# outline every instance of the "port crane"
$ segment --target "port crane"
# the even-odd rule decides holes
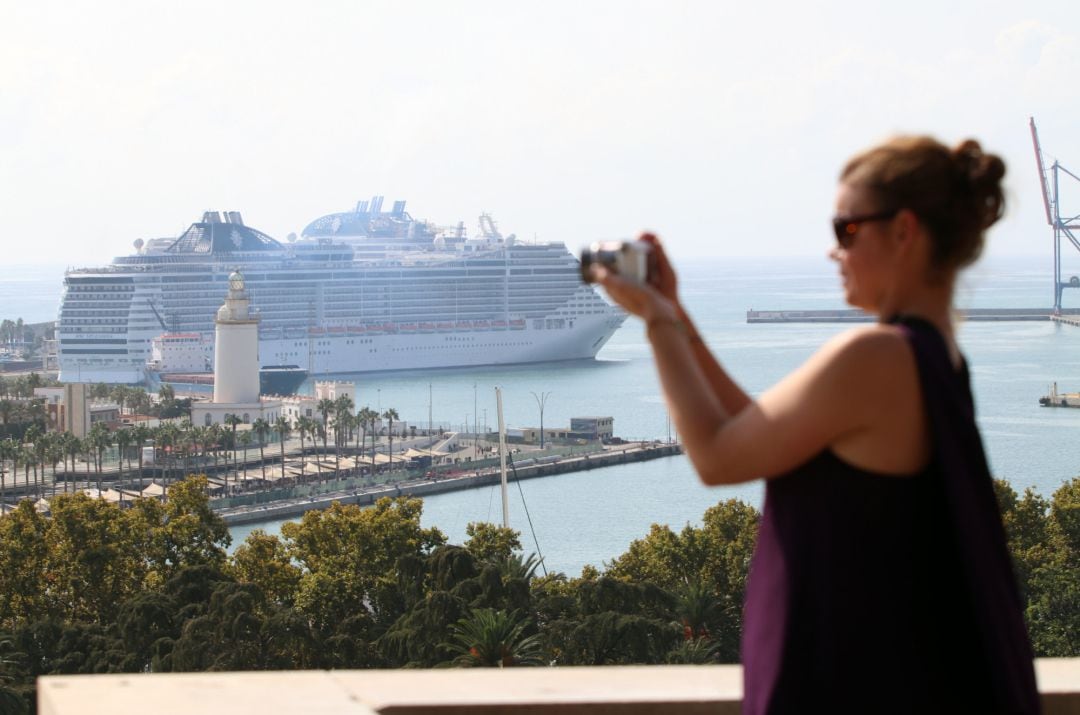
[[[1080,287],[1080,278],[1073,276],[1067,281],[1062,281],[1061,264],[1061,249],[1063,239],[1069,241],[1076,250],[1080,252],[1080,241],[1074,231],[1080,231],[1080,215],[1070,215],[1062,216],[1060,188],[1062,178],[1080,183],[1080,177],[1060,164],[1057,159],[1047,168],[1041,147],[1034,118],[1030,117],[1030,128],[1039,175],[1047,222],[1053,229],[1054,278],[1054,313],[1060,314],[1063,289]]]

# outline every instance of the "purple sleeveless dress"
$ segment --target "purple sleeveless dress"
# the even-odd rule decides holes
[[[967,369],[953,370],[944,340],[932,325],[919,319],[897,319],[913,347],[934,444],[931,462],[922,473],[908,478],[880,475],[852,466],[827,450],[789,474],[770,480],[746,594],[742,651],[745,713],[867,712],[926,713],[1035,713],[1040,711],[1031,650],[989,471],[975,419]]]

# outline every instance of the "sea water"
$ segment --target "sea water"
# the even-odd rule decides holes
[[[407,424],[426,424],[430,410],[435,422],[460,430],[496,428],[495,387],[502,387],[506,423],[514,427],[540,425],[539,398],[544,397],[544,427],[568,426],[570,417],[612,415],[616,434],[629,439],[674,439],[642,326],[631,318],[593,361],[525,366],[343,376],[319,375],[311,379],[344,379],[357,382],[357,406],[396,410]],[[971,323],[959,324],[958,338],[970,364],[979,422],[994,475],[1007,478],[1018,491],[1030,487],[1047,497],[1080,470],[1080,411],[1039,407],[1038,400],[1055,380],[1062,391],[1080,391],[1080,328],[1049,322]],[[678,528],[699,523],[705,509],[725,499],[739,499],[760,507],[761,484],[708,488],[702,486],[684,456],[523,481],[510,484],[510,524],[521,532],[526,551],[540,551],[547,569],[577,575],[585,564],[598,566],[624,552],[632,540],[644,536],[654,522]],[[704,338],[734,378],[750,395],[758,395],[800,364],[824,342],[847,326],[806,324],[747,325],[746,310],[844,308],[836,267],[824,258],[783,258],[679,261],[681,295]],[[964,275],[958,294],[958,307],[1047,307],[1053,298],[1049,258],[987,260]],[[425,498],[423,524],[440,528],[455,543],[463,542],[468,522],[502,520],[498,487],[484,487]],[[39,280],[0,281],[0,302],[9,314],[29,322],[54,319],[60,285],[54,275],[42,269]],[[234,546],[256,527],[276,533],[282,521],[232,527]]]

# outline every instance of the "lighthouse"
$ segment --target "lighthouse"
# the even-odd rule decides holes
[[[250,299],[245,289],[244,279],[240,271],[234,271],[228,278],[229,289],[224,303],[217,312],[215,320],[214,403],[239,404],[258,404],[260,391],[258,348],[258,336],[259,316],[250,311]]]
[[[281,413],[281,400],[260,398],[260,369],[258,351],[260,317],[251,310],[250,297],[246,290],[243,275],[237,270],[229,274],[227,295],[215,318],[214,377],[213,400],[196,402],[192,405],[191,418],[193,424],[226,424],[230,415],[236,415],[241,424],[250,425],[259,417],[272,423]]]

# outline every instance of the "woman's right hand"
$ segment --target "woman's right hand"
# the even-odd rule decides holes
[[[644,285],[627,280],[599,265],[592,266],[593,279],[604,287],[613,300],[629,312],[640,317],[648,323],[653,320],[685,321],[685,313],[678,302],[677,289],[677,278],[659,240],[654,234],[646,232],[639,235],[639,240],[646,242],[652,247],[650,258],[650,280]]]

